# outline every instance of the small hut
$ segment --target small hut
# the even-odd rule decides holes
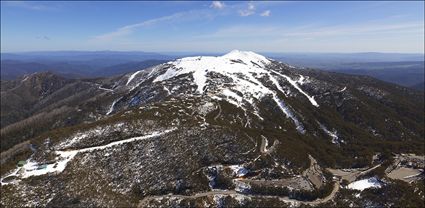
[[[20,161],[18,161],[17,165],[20,167],[24,166],[26,163],[26,161],[22,160]]]

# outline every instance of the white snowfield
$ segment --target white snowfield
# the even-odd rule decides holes
[[[315,100],[313,96],[310,96],[299,87],[297,83],[303,84],[305,78],[301,75],[300,74],[300,79],[296,81],[292,80],[290,77],[273,70],[273,72],[287,79],[288,82],[294,86],[297,90],[308,98],[312,105],[319,107],[319,106]]]
[[[320,126],[322,130],[332,138],[332,142],[333,144],[337,144],[344,143],[344,142],[345,141],[340,139],[336,130],[332,131],[328,130],[324,125],[319,123]]]
[[[142,71],[137,71],[133,73],[129,78],[126,84],[126,85],[130,85],[128,84],[134,79],[136,75],[140,73]]]
[[[115,100],[114,100],[110,107],[110,108],[106,114],[107,115],[111,114],[113,112],[115,104],[122,98],[120,98]]]
[[[381,183],[377,178],[373,177],[370,178],[361,180],[353,182],[348,185],[348,188],[351,189],[362,191],[369,188],[381,188],[382,184]]]
[[[113,92],[113,89],[110,89],[99,86],[99,89],[107,91]]]
[[[346,85],[344,88],[339,91],[339,92],[343,92],[347,89]]]
[[[284,89],[279,83],[276,77],[280,77],[285,80],[304,96],[306,96],[312,105],[319,107],[313,96],[309,95],[299,87],[306,82],[306,78],[300,74],[299,80],[294,80],[287,76],[276,71],[267,69],[266,65],[271,64],[271,60],[253,52],[233,50],[229,53],[219,57],[207,56],[188,57],[166,63],[174,66],[156,77],[153,82],[160,82],[184,74],[192,74],[194,82],[197,87],[196,93],[201,95],[206,94],[206,88],[208,84],[214,82],[213,78],[207,77],[207,74],[212,72],[222,75],[231,79],[230,85],[220,86],[216,92],[207,91],[211,98],[217,100],[225,100],[234,105],[241,108],[246,111],[245,105],[251,105],[254,110],[253,114],[259,116],[258,112],[254,111],[256,110],[255,101],[261,100],[264,96],[269,96],[274,100],[286,117],[292,119],[296,126],[299,132],[304,133],[304,127],[291,110],[283,101],[278,98],[278,91],[287,96],[291,93],[289,89]],[[259,79],[265,78],[271,81],[278,90],[266,87]],[[159,68],[155,68],[150,74],[158,74]]]
[[[58,151],[54,151],[58,156],[55,162],[50,164],[44,164],[44,168],[42,164],[39,164],[31,159],[32,158],[28,159],[26,164],[22,167],[18,168],[8,175],[1,179],[1,184],[3,185],[18,182],[15,180],[8,182],[3,182],[4,179],[10,177],[14,176],[20,178],[27,178],[33,176],[37,176],[46,174],[51,173],[60,173],[66,169],[67,163],[73,159],[78,153],[85,153],[93,151],[100,150],[119,145],[140,140],[144,140],[154,138],[168,133],[177,129],[173,128],[161,132],[157,131],[152,133],[148,135],[136,137],[131,138],[114,142],[104,145],[86,148],[76,150]]]

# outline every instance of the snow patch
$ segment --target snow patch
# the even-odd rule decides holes
[[[350,183],[348,186],[349,189],[358,190],[362,191],[369,188],[380,188],[382,187],[382,183],[375,177],[371,177],[371,178],[361,180]]]
[[[60,173],[64,171],[69,161],[70,161],[79,153],[84,153],[93,151],[97,150],[101,150],[118,145],[122,145],[123,144],[140,140],[144,140],[157,137],[161,135],[166,134],[177,129],[173,128],[161,132],[157,131],[152,133],[148,135],[136,137],[131,138],[114,142],[104,145],[86,148],[76,150],[62,151],[54,151],[58,155],[55,162],[50,164],[40,164],[34,161],[30,158],[24,166],[19,168],[8,175],[1,179],[1,184],[10,184],[8,183],[4,183],[2,179],[12,176],[16,176],[22,178],[27,178],[32,176],[36,176],[43,175],[50,173]]]
[[[304,78],[301,74],[300,77],[300,79],[296,81],[292,80],[289,76],[282,74],[276,71],[272,70],[275,73],[283,77],[295,88],[301,93],[306,96],[313,106],[314,105],[315,107],[319,107],[318,103],[315,101],[314,96],[310,96],[304,91],[299,87],[297,83],[303,83]]]
[[[20,82],[22,82],[26,81],[29,77],[29,75],[25,76],[25,78]]]
[[[332,138],[332,142],[333,144],[337,144],[344,143],[344,140],[340,140],[338,136],[338,134],[336,130],[332,131],[328,130],[325,126],[319,123],[320,126],[322,130]]]
[[[209,72],[214,72],[226,75],[227,74],[246,74],[250,72],[255,72],[258,70],[264,70],[263,67],[271,62],[263,56],[250,52],[244,52],[235,50],[227,54],[219,57],[203,56],[189,57],[176,60],[175,61],[167,63],[175,66],[166,71],[166,72],[155,78],[153,82],[157,82],[169,79],[184,74],[192,74],[194,81],[197,86],[197,93],[203,94],[205,90],[204,87],[206,84],[207,79],[206,74]]]
[[[298,131],[304,133],[305,131],[303,125],[277,95],[275,91],[265,86],[258,78],[267,78],[272,81],[276,88],[286,96],[290,95],[290,91],[284,89],[276,78],[272,76],[270,70],[266,69],[266,65],[270,65],[271,61],[265,57],[252,52],[234,50],[227,54],[218,57],[206,56],[189,57],[175,60],[166,64],[173,65],[163,73],[156,77],[153,82],[160,82],[185,74],[191,74],[194,82],[197,85],[196,94],[204,95],[207,89],[207,74],[212,73],[220,74],[232,80],[231,85],[220,86],[213,92],[208,92],[208,95],[215,100],[225,100],[231,104],[243,109],[246,115],[252,113],[262,119],[257,110],[256,101],[258,101],[266,96],[271,96],[284,114],[294,122]],[[310,96],[299,87],[298,84],[304,84],[307,80],[301,74],[299,80],[293,80],[289,77],[273,70],[273,72],[281,76],[300,92],[307,97],[312,104],[317,107],[319,106],[312,96]],[[253,111],[248,111],[247,104],[252,105]],[[161,68],[155,68],[156,71]]]
[[[88,137],[89,137],[89,133],[87,132],[81,132],[76,134],[71,138],[73,139],[69,139],[62,143],[57,146],[61,147],[67,147],[71,146]]]
[[[243,99],[243,98],[239,96],[239,95],[232,91],[228,89],[224,89],[222,92],[222,94],[229,98],[231,98],[237,101],[237,103],[242,103]],[[238,105],[239,107],[239,104],[235,104]]]
[[[295,116],[284,103],[284,102],[278,99],[276,95],[275,96],[274,94],[273,99],[277,104],[281,110],[287,117],[288,118],[292,119],[296,127],[297,131],[303,134],[305,133],[305,131],[304,127],[298,120]]]
[[[236,177],[242,177],[246,175],[246,173],[247,175],[249,171],[244,167],[239,165],[229,165],[231,166],[227,166],[231,169],[232,169],[233,173]]]
[[[238,203],[239,205],[244,204],[251,199],[250,198],[250,197],[240,194],[233,194],[235,195],[231,195]]]
[[[111,89],[105,88],[100,86],[102,85],[99,85],[99,89],[107,91],[113,91],[113,89]]]
[[[239,180],[234,180],[235,187],[235,191],[239,193],[246,193],[250,191],[251,187],[250,185]]]
[[[209,102],[206,103],[198,107],[198,110],[199,114],[204,116],[211,112],[212,111],[216,109],[215,105],[213,103]]]
[[[167,93],[169,96],[171,94],[170,90],[165,86],[163,86],[163,88]]]
[[[127,85],[134,79],[136,75],[140,73],[142,71],[137,71],[133,73],[129,78],[126,84]]]
[[[106,114],[107,115],[109,115],[113,112],[115,104],[122,98],[120,98],[118,99],[113,101],[113,102],[110,107],[110,108]]]
[[[65,141],[59,144],[56,149],[63,149],[70,148],[73,146],[72,145],[76,144],[82,140],[92,137],[99,136],[103,134],[107,134],[110,132],[117,130],[121,130],[121,128],[126,124],[122,122],[120,122],[112,125],[101,126],[97,126],[96,128],[88,130],[83,132],[79,132],[75,134],[69,139],[65,139]]]

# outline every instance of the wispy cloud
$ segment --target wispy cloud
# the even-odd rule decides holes
[[[184,13],[176,13],[176,14],[148,20],[138,23],[124,26],[119,28],[114,31],[96,36],[95,37],[94,39],[99,40],[103,40],[103,41],[107,40],[111,40],[118,37],[127,35],[131,33],[136,29],[142,27],[156,24],[161,22],[173,20],[173,19],[181,17]]]
[[[283,28],[275,25],[235,25],[233,26],[220,28],[214,32],[209,34],[206,34],[198,36],[198,38],[208,39],[212,38],[236,38],[257,37],[262,37],[264,36],[271,37],[279,34],[275,33],[279,31],[282,32]]]
[[[47,36],[37,36],[36,39],[49,40],[51,40],[51,38]]]
[[[298,38],[314,38],[346,36],[358,36],[356,35],[364,36],[376,34],[391,34],[408,33],[419,34],[424,31],[424,23],[422,22],[378,23],[380,22],[375,22],[375,23],[325,26],[315,25],[308,25],[293,27],[282,25],[236,25],[234,26],[221,28],[213,33],[200,36],[198,38],[235,38],[264,37],[275,38],[282,37],[289,38],[287,37]]]
[[[44,11],[49,10],[54,10],[59,9],[56,7],[51,5],[47,5],[39,2],[33,1],[2,1],[2,4],[5,6],[17,7],[30,10]]]
[[[152,19],[147,20],[134,24],[127,25],[119,28],[114,31],[99,35],[94,37],[94,40],[103,41],[109,41],[119,37],[123,37],[132,33],[137,29],[158,24],[168,22],[186,21],[191,20],[197,20],[209,18],[213,18],[215,14],[212,14],[205,10],[192,10],[190,11],[181,12],[175,13],[170,15]]]
[[[282,51],[305,52],[311,51],[320,52],[336,52],[334,51],[344,52],[381,51],[391,52],[398,51],[408,51],[412,48],[418,49],[417,43],[423,43],[424,22],[372,22],[344,25],[331,25],[327,26],[310,24],[298,26],[280,25],[262,25],[258,24],[244,25],[237,25],[221,28],[212,33],[190,39],[192,44],[203,49],[209,47],[213,50],[221,50],[235,48],[253,50],[276,52]],[[213,44],[209,45],[204,42]]]
[[[269,17],[271,15],[271,11],[269,10],[267,10],[263,12],[259,15],[265,17]]]
[[[295,31],[289,32],[284,35],[289,36],[318,37],[327,36],[355,35],[362,35],[382,33],[388,33],[386,34],[395,33],[401,33],[423,30],[424,26],[424,23],[416,22],[405,22],[403,23],[380,23],[369,24],[347,25],[339,25],[326,27],[306,29],[307,30]]]
[[[213,1],[210,6],[211,8],[218,9],[223,9],[225,6],[226,5],[222,2],[218,1]]]
[[[255,14],[255,6],[254,4],[250,2],[250,4],[249,2],[246,9],[239,10],[239,15],[244,17],[249,16]]]
[[[142,22],[137,23],[123,26],[111,32],[105,33],[94,37],[93,40],[102,41],[109,41],[132,34],[135,30],[152,25],[168,22],[172,22],[190,20],[192,19],[197,20],[208,18],[212,18],[216,15],[220,15],[218,13],[214,13],[207,10],[190,10],[192,11],[187,11],[176,13],[170,15],[152,19],[146,20]],[[237,4],[229,7],[228,9],[232,9],[236,8],[245,7],[244,9],[239,10],[239,16],[249,16],[255,14],[256,7],[253,2],[247,4]],[[219,1],[213,1],[210,6],[210,8],[221,10],[227,7],[223,2]],[[266,10],[260,16],[270,16],[270,10]]]

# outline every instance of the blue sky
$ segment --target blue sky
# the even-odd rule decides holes
[[[248,50],[259,52],[387,52],[424,53],[424,1],[408,2],[374,2],[370,1],[356,2],[306,2],[266,2],[262,1],[246,2],[213,2],[209,1],[185,2],[60,2],[27,2],[21,1],[7,2],[1,1],[1,52],[8,52],[51,50],[110,50],[166,52],[225,52],[233,49]]]

